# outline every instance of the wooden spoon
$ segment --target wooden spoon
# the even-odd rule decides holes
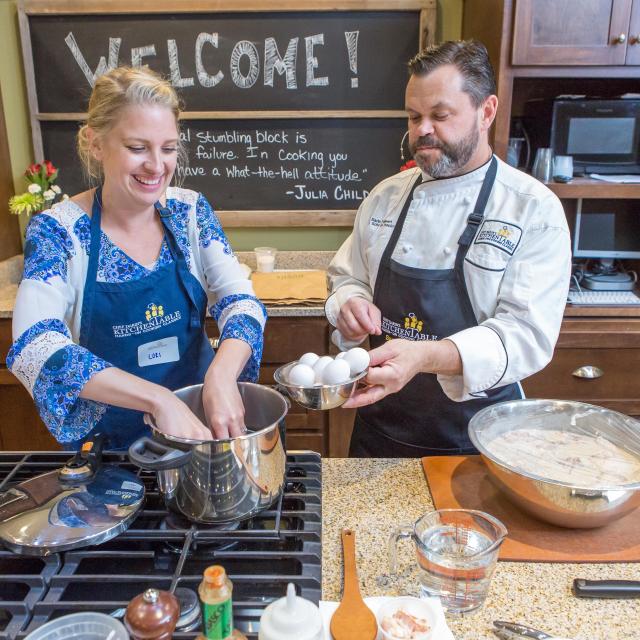
[[[343,594],[341,602],[331,618],[330,627],[331,634],[334,640],[375,640],[377,635],[378,627],[375,615],[366,605],[363,600],[360,592],[356,568],[355,553],[355,532],[344,528],[341,533],[344,567]]]

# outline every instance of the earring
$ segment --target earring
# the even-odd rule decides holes
[[[404,144],[407,137],[409,133],[410,132],[406,131],[403,136],[401,140],[400,149],[401,160],[404,162],[405,161],[404,148]]]

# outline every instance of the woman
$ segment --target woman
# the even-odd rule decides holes
[[[206,439],[241,435],[244,430],[243,409],[236,379],[257,379],[266,313],[243,273],[207,200],[200,193],[169,186],[179,161],[186,155],[178,135],[179,100],[173,88],[157,74],[147,69],[117,68],[98,78],[90,99],[87,122],[78,133],[78,150],[89,175],[102,186],[79,194],[34,217],[27,230],[24,275],[17,295],[13,323],[14,343],[8,357],[8,366],[29,390],[47,427],[60,443],[77,448],[91,432],[107,433],[110,448],[123,449],[148,430],[143,421],[143,411],[152,415],[160,431],[180,437]],[[210,430],[169,390],[204,381],[203,399]],[[203,329],[206,306],[219,325],[222,340],[215,356]]]

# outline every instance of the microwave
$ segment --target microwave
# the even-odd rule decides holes
[[[576,175],[593,173],[608,174],[640,174],[640,99],[632,98],[601,99],[593,98],[577,98],[573,99],[557,98],[544,108],[536,110],[536,117],[527,118],[528,124],[534,131],[532,142],[533,148],[550,146],[554,155],[568,155],[573,157],[574,171]]]

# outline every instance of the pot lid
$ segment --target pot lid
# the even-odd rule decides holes
[[[144,498],[144,484],[132,473],[113,465],[80,468],[72,462],[67,466],[24,481],[0,493],[0,541],[8,548],[17,553],[41,556],[104,542],[126,530],[142,506]]]

